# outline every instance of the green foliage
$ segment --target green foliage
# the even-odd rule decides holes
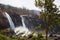
[[[44,3],[41,0],[38,0],[39,1],[35,0],[36,6],[38,6],[38,7],[43,7],[45,9],[41,12],[40,17],[42,19],[44,20],[44,23],[46,24],[47,28],[46,28],[46,40],[47,40],[47,35],[50,27],[51,27],[51,25],[55,24],[55,25],[58,24],[57,26],[60,24],[60,17],[58,13],[58,9],[55,4],[53,3],[55,0],[42,0],[45,1],[44,5],[42,5]],[[44,6],[44,7],[43,6]],[[43,12],[44,11],[44,12]]]
[[[40,19],[41,17],[44,21],[46,25],[50,27],[50,25],[55,24],[60,24],[60,20],[59,22],[60,18],[59,20],[59,14],[57,14],[57,11],[58,9],[54,3],[52,3],[56,0],[44,0],[40,1],[42,0],[35,0],[36,2],[36,4],[38,7],[42,5],[38,5],[41,4],[42,4],[44,3],[41,1],[45,1],[44,5],[43,5],[44,7],[44,13],[42,10],[41,14],[42,13],[40,16]],[[39,4],[37,4],[38,2]],[[41,2],[42,2],[42,3],[41,3]]]
[[[38,33],[37,36],[36,36],[32,34],[28,35],[30,36],[19,37],[15,38],[14,36],[14,38],[1,34],[0,35],[0,40],[46,40],[44,37],[44,35],[43,37],[41,33]],[[50,40],[52,39],[47,38]]]
[[[45,39],[40,32],[39,34],[38,32],[37,36],[35,36],[32,34],[28,36],[28,39],[31,40],[45,40]]]
[[[45,10],[44,11],[48,13],[53,13],[56,12],[58,9],[55,4],[53,3],[55,0],[35,0],[35,4],[37,7],[43,7]],[[44,6],[44,7],[43,6]]]
[[[42,0],[35,0],[35,4],[36,6],[40,6],[40,7],[44,6],[44,0],[40,1]]]
[[[34,28],[34,30],[37,30],[41,28],[41,23],[40,25]]]
[[[0,35],[0,40],[10,40],[12,39],[8,37],[1,34]]]

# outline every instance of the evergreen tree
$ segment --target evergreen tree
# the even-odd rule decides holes
[[[58,9],[54,3],[52,3],[56,0],[35,0],[35,4],[37,7],[44,8],[44,9],[41,13],[43,14],[40,15],[40,19],[41,17],[44,21],[47,27],[46,30],[46,40],[47,40],[48,32],[49,28],[53,23],[56,24],[60,24],[60,20],[59,22],[60,19],[58,17],[59,13],[58,15]],[[57,16],[58,19],[56,19]]]

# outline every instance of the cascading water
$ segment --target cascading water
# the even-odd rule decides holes
[[[22,15],[20,17],[22,18],[22,22],[25,33],[26,35],[28,33],[29,35],[30,32],[26,26],[24,22],[24,19]]]
[[[13,30],[15,30],[15,26],[11,18],[7,12],[5,12],[5,16],[8,20],[11,28]]]
[[[15,26],[11,18],[7,12],[6,11],[4,15],[8,20],[11,28],[16,34],[17,35],[20,33],[24,33],[22,36],[32,33],[27,29],[29,28],[26,28],[26,26],[24,22],[24,19],[22,15],[20,16],[22,19],[22,25],[24,26],[15,27]]]
[[[22,18],[22,26],[16,27],[15,26],[11,18],[7,12],[6,12],[3,14],[8,20],[11,28],[16,34],[17,35],[21,33],[24,33],[22,36],[26,35],[31,34],[31,30],[30,32],[29,30],[26,26],[25,24],[27,24],[25,22],[24,15],[22,15],[18,16]]]
[[[22,18],[22,25],[24,26],[20,26],[16,28],[15,29],[16,33],[17,31],[16,35],[18,35],[20,33],[25,33],[21,36],[27,35],[31,33],[28,29],[27,27],[26,29],[26,26],[24,22],[24,19],[22,15],[19,16]]]
[[[23,27],[26,27],[26,24],[25,26],[23,15],[19,16],[22,18],[22,23]]]

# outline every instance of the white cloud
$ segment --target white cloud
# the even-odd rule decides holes
[[[54,2],[57,6],[59,9],[60,11],[60,6],[59,8],[60,4],[60,0],[55,0]]]
[[[55,0],[54,4],[55,3],[58,7],[60,4],[60,0]]]
[[[13,6],[18,7],[26,7],[28,9],[39,10],[41,10],[35,6],[34,1],[36,0],[0,0],[0,4],[1,3]],[[55,3],[58,7],[60,4],[60,0],[55,0],[54,4]]]
[[[18,7],[27,7],[25,8],[32,10],[30,9],[37,10],[41,10],[35,6],[34,1],[36,0],[0,0],[0,3],[3,3],[4,4],[13,6]]]

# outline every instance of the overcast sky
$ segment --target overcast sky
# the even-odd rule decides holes
[[[22,7],[20,8],[25,7],[28,9],[33,10],[41,10],[35,6],[34,1],[36,0],[0,0],[0,3],[13,6],[18,7]],[[55,3],[58,7],[60,4],[60,0],[55,0],[54,4]]]

